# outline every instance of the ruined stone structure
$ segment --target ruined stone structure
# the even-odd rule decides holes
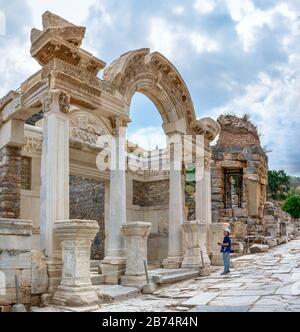
[[[221,132],[217,144],[213,147],[212,166],[212,210],[213,228],[224,223],[230,226],[234,243],[233,248],[235,253],[244,253],[253,242],[263,243],[273,246],[288,241],[291,236],[296,233],[295,223],[290,216],[290,215],[282,211],[282,207],[278,203],[267,202],[266,187],[267,189],[268,163],[268,159],[266,154],[261,146],[257,129],[249,120],[247,116],[240,118],[230,115],[224,115],[219,117],[218,121],[221,127]]]
[[[71,307],[94,307],[96,303],[96,293],[93,284],[105,283],[116,284],[120,282],[141,288],[146,281],[142,265],[144,258],[159,261],[162,268],[181,269],[183,258],[187,267],[198,267],[204,256],[205,269],[210,266],[208,237],[211,220],[210,169],[211,152],[210,144],[219,133],[219,124],[210,118],[197,120],[191,97],[182,78],[174,66],[161,54],[145,49],[127,52],[109,66],[80,47],[85,34],[85,28],[73,24],[47,11],[43,16],[43,31],[33,29],[31,35],[31,53],[41,66],[40,70],[25,81],[17,91],[11,91],[0,100],[0,236],[8,238],[7,247],[0,246],[0,270],[9,276],[9,270],[21,268],[12,256],[6,259],[7,252],[24,243],[24,252],[28,254],[28,276],[19,280],[21,292],[26,292],[31,299],[38,297],[44,302]],[[169,150],[136,155],[126,148],[126,129],[130,119],[130,102],[135,92],[141,92],[153,101],[161,115],[163,129],[172,142]],[[180,151],[186,134],[191,138],[189,147],[196,172],[195,208],[196,230],[201,229],[201,241],[195,241],[195,250],[185,250],[194,228],[185,226],[184,172],[176,167],[176,151]],[[110,166],[115,162],[118,167],[102,170],[97,165],[99,153],[108,151]],[[89,275],[90,249],[93,241],[92,258],[102,259],[100,266],[96,261],[98,271],[97,278],[92,280]],[[149,170],[126,168],[136,162],[137,157],[143,166],[154,160],[160,167]],[[193,146],[198,136],[202,137],[201,158]],[[113,138],[115,147],[98,142],[105,137]],[[0,295],[0,305],[8,305],[16,302]],[[198,275],[199,271],[191,270],[188,275]],[[103,70],[103,79],[98,78],[98,73]],[[187,233],[182,238],[182,230]]]
[[[268,161],[266,154],[260,144],[257,128],[249,121],[247,117],[241,118],[229,115],[219,117],[218,121],[221,127],[221,132],[217,144],[213,147],[212,180],[212,214],[214,223],[228,223],[232,229],[234,238],[237,242],[245,240],[247,236],[252,236],[263,235],[263,223],[264,205],[266,201],[266,189],[267,183]]]

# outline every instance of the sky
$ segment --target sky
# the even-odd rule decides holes
[[[18,88],[22,81],[39,69],[38,64],[29,56],[31,27],[41,28],[41,16],[44,11],[49,10],[76,24],[87,26],[86,38],[83,47],[101,59],[109,63],[127,51],[147,47],[164,55],[175,65],[185,80],[194,102],[197,118],[210,117],[217,119],[220,114],[231,113],[238,115],[249,114],[260,131],[262,144],[269,150],[269,165],[271,169],[285,169],[289,174],[300,176],[300,42],[300,0],[102,0],[87,0],[83,1],[65,0],[0,0],[0,72],[1,78],[0,95],[4,95],[9,90]],[[164,142],[161,126],[162,122],[159,114],[152,103],[144,96],[137,94],[133,99],[130,111],[132,122],[129,127],[129,139],[147,148],[162,146]]]

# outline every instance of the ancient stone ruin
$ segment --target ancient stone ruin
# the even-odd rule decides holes
[[[290,216],[286,213],[277,205],[267,201],[268,162],[268,158],[264,150],[261,145],[257,128],[249,119],[247,115],[241,118],[231,115],[221,115],[218,120],[221,128],[221,132],[217,144],[213,146],[212,165],[212,219],[213,223],[225,223],[230,224],[234,241],[234,249],[235,253],[243,253],[252,242],[282,243],[282,237],[288,238],[288,224],[290,228],[289,235],[295,231]]]
[[[136,295],[143,291],[147,294],[168,283],[209,274],[212,265],[220,265],[220,247],[216,244],[222,240],[223,230],[230,225],[237,248],[246,243],[249,238],[268,237],[272,240],[284,236],[288,240],[292,224],[283,220],[266,201],[267,171],[267,156],[261,147],[257,130],[246,118],[241,119],[233,116],[222,116],[216,121],[209,118],[197,119],[191,97],[186,85],[176,68],[162,54],[145,49],[127,52],[109,65],[80,47],[86,32],[85,27],[77,26],[47,11],[42,18],[43,30],[33,29],[31,35],[31,55],[41,66],[40,70],[23,82],[18,90],[9,92],[0,99],[0,309],[9,312],[14,304],[24,304],[27,308],[48,305],[75,311],[89,311],[97,309],[103,302]],[[165,150],[146,151],[126,141],[126,132],[130,117],[130,103],[135,92],[142,92],[154,102],[162,119],[162,126],[167,137],[171,142]],[[178,163],[177,154],[184,147],[190,158]],[[211,148],[211,144],[221,131],[217,145]],[[101,169],[107,161],[110,167]]]

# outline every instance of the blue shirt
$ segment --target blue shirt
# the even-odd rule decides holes
[[[229,245],[227,246],[223,246],[222,244],[221,250],[222,254],[224,252],[226,253],[227,252],[231,253],[231,240],[229,236],[225,236],[223,242],[224,244],[228,243]]]

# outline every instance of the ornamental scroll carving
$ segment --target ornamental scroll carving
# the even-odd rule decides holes
[[[70,138],[85,144],[92,145],[96,145],[99,137],[103,135],[109,135],[109,132],[103,123],[96,117],[92,115],[85,112],[77,112],[71,116],[70,123]]]
[[[70,96],[65,92],[61,90],[53,90],[48,93],[48,94],[44,100],[43,107],[44,114],[45,113],[52,111],[59,111],[65,114],[69,114],[70,104]]]
[[[156,98],[159,103],[164,103],[166,107],[171,103],[176,110],[177,116],[177,120],[184,118],[189,122],[195,119],[195,115],[194,108],[191,97],[183,80],[180,75],[171,63],[158,52],[150,53],[149,49],[142,49],[130,52],[122,56],[105,69],[104,76],[104,80],[111,82],[124,97],[125,101],[129,106],[133,94],[137,91],[141,91],[146,94],[149,93],[152,97]],[[173,121],[172,116],[164,122],[169,122]],[[163,101],[163,95],[168,99]]]

